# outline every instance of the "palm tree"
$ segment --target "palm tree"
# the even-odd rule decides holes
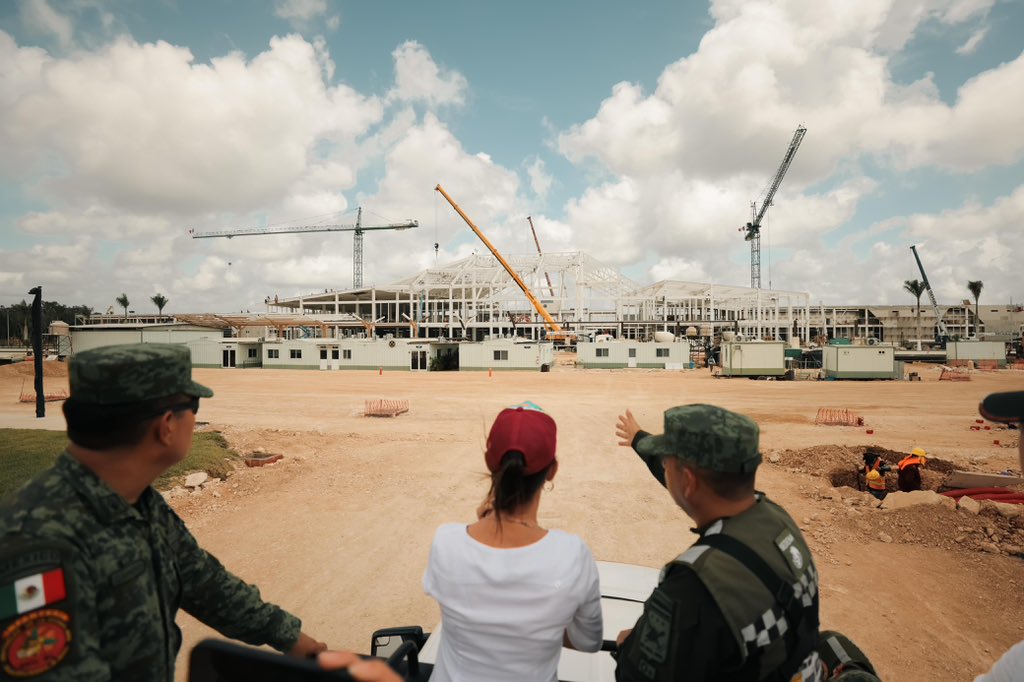
[[[917,317],[917,350],[921,351],[921,333],[920,324],[921,306],[920,301],[921,297],[926,290],[924,283],[916,279],[904,281],[904,289],[908,292],[916,297]]]
[[[125,292],[120,295],[120,296],[115,299],[117,304],[123,307],[125,312],[125,317],[127,317],[128,312],[129,300]]]
[[[162,311],[168,302],[168,299],[160,293],[158,293],[151,297],[151,301],[158,307],[158,314],[162,315]]]
[[[968,281],[967,287],[975,300],[975,337],[980,338],[980,320],[978,316],[978,303],[983,286],[983,282],[979,280],[980,281]]]

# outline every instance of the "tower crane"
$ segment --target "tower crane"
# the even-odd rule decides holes
[[[924,287],[927,292],[936,317],[935,337],[936,343],[944,347],[949,338],[947,327],[942,319],[942,315],[931,287],[915,245],[910,246],[920,271]]]
[[[751,288],[761,289],[761,261],[760,238],[761,222],[772,203],[773,198],[790,166],[806,132],[806,128],[801,125],[796,130],[791,142],[779,167],[766,190],[764,199],[758,211],[756,201],[751,202],[751,210],[752,220],[739,229],[745,232],[745,239],[751,243]]]
[[[575,334],[562,329],[558,322],[554,319],[528,286],[473,222],[442,187],[439,183],[435,188],[448,202],[490,251],[495,258],[503,267],[543,319],[547,328],[547,336],[549,340],[565,343],[575,341]]]
[[[378,230],[402,230],[418,227],[418,220],[413,220],[377,225],[362,225],[362,207],[358,207],[356,224],[328,224],[305,226],[288,226],[251,228],[198,232],[193,229],[188,231],[193,239],[210,238],[229,238],[244,236],[346,231],[354,231],[353,248],[353,289],[361,288],[363,284],[363,239],[365,231]]]

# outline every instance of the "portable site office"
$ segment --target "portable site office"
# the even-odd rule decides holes
[[[263,347],[263,366],[267,368],[288,369],[417,371],[439,370],[443,371],[464,370],[538,370],[548,368],[553,364],[553,345],[549,343],[504,339],[473,343],[420,339],[384,339],[320,338],[316,339],[267,342]]]
[[[690,363],[690,343],[684,340],[668,342],[647,342],[624,340],[603,342],[582,342],[577,345],[577,364],[584,368],[600,368],[604,369],[629,368],[681,369]]]
[[[888,345],[867,345],[863,346],[841,345],[829,345],[822,348],[822,361],[825,377],[833,379],[887,379],[902,378],[902,363],[895,360],[895,347]]]
[[[1001,341],[960,341],[956,342],[948,342],[946,348],[947,361],[996,361],[1000,367],[1006,367],[1007,361],[1006,344]]]
[[[721,344],[720,351],[721,376],[732,377],[777,377],[785,374],[785,361],[784,357],[785,343],[772,341],[726,341]]]

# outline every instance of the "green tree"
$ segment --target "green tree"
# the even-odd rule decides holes
[[[168,302],[168,299],[160,293],[158,293],[150,298],[153,304],[157,306],[159,315],[163,313],[161,312]]]
[[[917,350],[921,351],[921,331],[920,324],[921,306],[920,301],[921,297],[926,290],[924,283],[916,279],[905,281],[903,287],[906,291],[915,296],[916,300],[917,341]]]
[[[127,293],[123,293],[115,299],[117,304],[123,307],[125,317],[127,317],[128,313],[129,300],[126,294]]]
[[[975,337],[980,339],[980,322],[978,306],[979,306],[979,300],[983,287],[983,282],[979,280],[977,281],[967,281],[967,287],[975,300]]]

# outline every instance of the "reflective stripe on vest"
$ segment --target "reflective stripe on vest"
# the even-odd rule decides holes
[[[880,473],[875,470],[871,470],[866,475],[867,486],[876,490],[886,490],[886,485],[884,479]]]

